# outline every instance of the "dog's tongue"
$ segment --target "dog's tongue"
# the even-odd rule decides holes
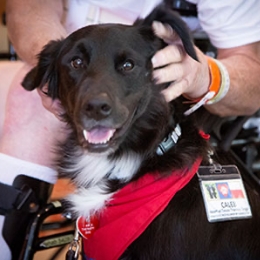
[[[98,127],[89,131],[85,130],[83,130],[83,134],[87,142],[94,144],[104,144],[108,142],[112,137],[115,131],[115,129],[113,129],[102,127]]]

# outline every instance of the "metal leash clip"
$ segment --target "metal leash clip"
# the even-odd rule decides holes
[[[70,244],[69,248],[66,254],[66,260],[77,260],[79,256],[80,244],[79,238],[80,239],[78,230],[77,229],[76,227],[75,232],[74,238]]]
[[[211,169],[210,167],[209,171],[211,174],[215,174],[226,173],[226,171],[227,170],[223,169],[222,165],[219,164],[215,162],[214,161],[212,157],[214,154],[213,150],[209,150],[208,153],[208,161],[210,165]]]

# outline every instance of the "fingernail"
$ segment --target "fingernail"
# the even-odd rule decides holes
[[[162,90],[161,92],[164,97],[167,103],[168,102],[169,102],[173,100],[171,97],[170,99],[170,97],[167,90],[163,89],[165,90]]]
[[[152,26],[155,30],[156,29],[159,27],[159,22],[157,21],[153,21]]]
[[[152,57],[151,61],[154,68],[156,64],[156,58],[154,57]]]
[[[155,84],[158,84],[159,83],[159,79],[158,75],[155,74],[157,73],[153,72],[152,77],[153,80]]]
[[[155,83],[157,85],[159,83],[159,79],[157,78],[153,78],[154,85]]]
[[[43,90],[40,91],[45,95],[48,96],[48,92],[47,92]]]
[[[157,32],[161,30],[163,26],[161,22],[155,21],[153,21],[152,26],[155,32]]]

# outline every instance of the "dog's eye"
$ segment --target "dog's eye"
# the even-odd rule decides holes
[[[133,69],[134,67],[134,62],[131,60],[126,60],[123,64],[122,69],[125,71],[129,71]]]
[[[78,69],[82,67],[83,66],[83,62],[82,59],[78,58],[74,59],[71,61],[71,66],[76,69]]]

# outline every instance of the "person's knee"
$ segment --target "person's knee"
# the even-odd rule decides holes
[[[50,167],[53,165],[53,161],[56,156],[53,152],[53,149],[57,141],[63,141],[63,138],[66,137],[65,124],[59,120],[50,112],[43,107],[41,99],[36,90],[32,91],[26,91],[21,85],[23,78],[30,68],[28,65],[24,65],[15,73],[6,94],[5,103],[5,111],[4,116],[2,114],[2,126],[0,136],[0,152],[20,159],[43,165]],[[3,116],[5,118],[3,122]]]
[[[0,64],[0,113],[0,136],[1,134],[2,128],[5,116],[5,109],[7,97],[11,84],[14,78],[17,73],[22,67],[24,63],[20,61],[1,61]]]

